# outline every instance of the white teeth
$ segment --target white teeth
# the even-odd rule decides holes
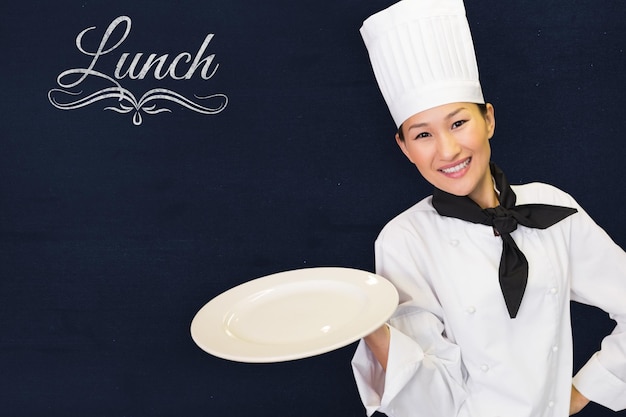
[[[449,174],[458,172],[468,166],[469,162],[470,162],[470,158],[469,158],[465,160],[465,161],[458,165],[450,168],[442,169],[440,170],[444,173]]]

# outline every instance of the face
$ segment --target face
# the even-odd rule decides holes
[[[451,103],[423,111],[410,117],[402,125],[404,141],[396,134],[396,140],[405,155],[417,168],[423,177],[434,186],[451,194],[459,196],[468,196],[483,208],[498,205],[489,168],[491,152],[489,141],[493,135],[495,128],[494,110],[492,104],[487,104],[487,111],[484,116],[477,104],[469,103]]]

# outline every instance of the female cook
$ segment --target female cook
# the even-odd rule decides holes
[[[512,417],[565,416],[578,412],[591,400],[617,411],[626,408],[626,255],[568,194],[550,185],[538,183],[510,186],[503,172],[491,161],[490,140],[495,130],[495,108],[483,100],[472,41],[462,0],[403,0],[365,20],[361,30],[380,89],[399,130],[395,140],[407,158],[435,188],[432,194],[387,223],[375,243],[376,272],[393,282],[400,295],[400,305],[388,324],[362,340],[352,361],[357,386],[368,415],[378,411],[393,417]],[[600,307],[618,323],[613,332],[605,337],[599,350],[573,378],[573,363],[570,300]]]

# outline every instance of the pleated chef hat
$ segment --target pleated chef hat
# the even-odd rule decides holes
[[[417,113],[441,105],[456,102],[484,103],[472,39],[462,0],[403,0],[373,15],[364,21],[360,31],[368,51],[375,77],[392,116],[398,128],[406,119]]]

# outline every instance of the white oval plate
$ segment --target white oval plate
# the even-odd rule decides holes
[[[242,362],[278,362],[298,359],[325,353],[345,346],[367,335],[383,324],[394,312],[398,304],[398,294],[394,286],[384,278],[372,273],[354,269],[334,267],[318,267],[281,272],[250,281],[233,288],[215,297],[198,311],[191,323],[191,334],[195,343],[205,351],[220,358]]]

